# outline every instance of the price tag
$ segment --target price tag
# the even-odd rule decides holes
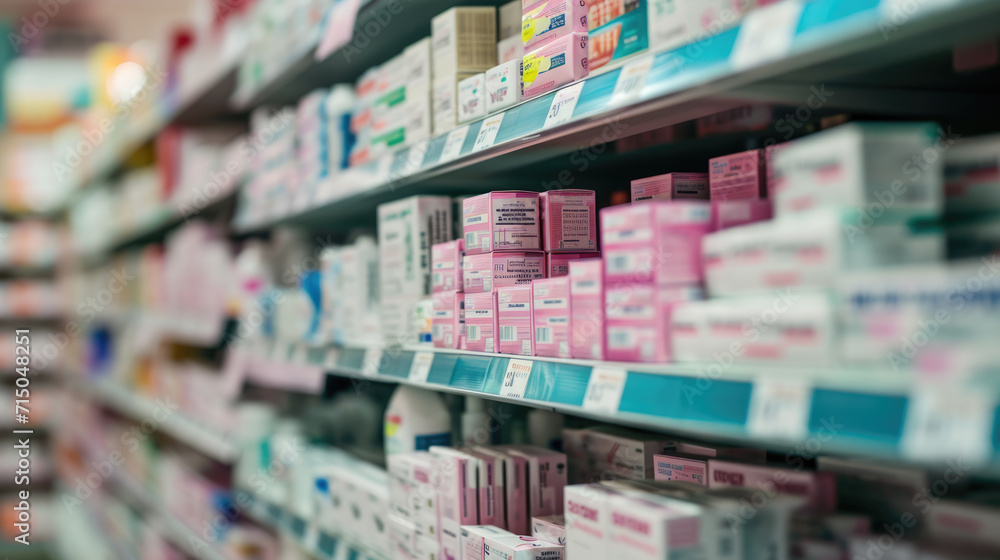
[[[553,99],[543,127],[544,130],[564,124],[570,121],[578,101],[585,82],[577,82],[571,86],[558,90]]]
[[[408,377],[410,382],[421,383],[426,383],[432,366],[435,354],[432,352],[417,352],[413,359]]]
[[[618,411],[627,378],[627,373],[624,369],[598,366],[592,369],[583,403],[583,408],[590,411],[613,414]]]
[[[920,389],[912,396],[908,407],[901,446],[902,454],[911,459],[921,461],[932,461],[958,459],[972,463],[982,463],[989,460],[991,452],[991,427],[995,405],[985,394],[966,391],[950,390],[944,387]]]
[[[379,348],[371,348],[366,350],[362,363],[362,374],[365,376],[377,376],[379,373],[380,362],[382,361],[383,353],[383,349]]]
[[[533,363],[531,360],[512,359],[509,360],[499,395],[502,397],[522,399],[524,396],[530,376]]]
[[[339,350],[336,348],[331,348],[327,350],[323,363],[323,366],[328,370],[333,370],[338,367],[339,359]]]
[[[613,91],[609,105],[614,108],[630,104],[639,100],[654,60],[653,56],[644,56],[625,65],[620,72]]]
[[[400,174],[400,176],[408,176],[414,174],[422,167],[425,156],[429,146],[429,140],[424,140],[415,145],[410,148],[405,168]]]
[[[799,22],[803,7],[799,0],[790,0],[770,5],[751,12],[744,20],[740,28],[730,59],[735,68],[742,69],[755,66],[786,56],[789,51]]]
[[[808,416],[811,404],[812,387],[800,381],[790,380],[760,379],[754,385],[746,427],[751,436],[773,439],[801,440],[808,434]]]
[[[440,161],[442,163],[456,159],[461,155],[461,151],[467,136],[470,127],[466,125],[449,132],[442,150]]]
[[[505,113],[501,113],[489,117],[482,122],[473,147],[472,151],[475,152],[492,147],[495,141]]]

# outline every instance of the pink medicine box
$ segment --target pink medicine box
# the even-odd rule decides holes
[[[702,239],[710,227],[710,204],[706,201],[648,201],[643,203],[610,207],[601,210],[602,254],[605,264],[605,281],[609,287],[617,283],[652,282],[660,284],[690,284],[700,282],[703,278],[702,255]]]
[[[770,220],[773,216],[773,205],[769,199],[736,199],[732,200],[712,201],[711,218],[711,231],[717,231],[760,221]]]
[[[523,56],[522,99],[529,99],[549,92],[588,76],[588,33],[574,33],[556,39]]]
[[[542,234],[543,248],[546,252],[573,251],[594,251],[598,250],[597,237],[597,222],[596,199],[594,191],[586,190],[555,190],[541,193],[540,198],[542,213]]]
[[[711,458],[708,462],[708,484],[710,488],[735,486],[755,489],[766,485],[774,488],[775,491],[805,498],[810,510],[818,512],[831,512],[835,510],[837,501],[836,474],[829,472],[813,472],[716,460]]]
[[[654,480],[689,482],[704,486],[708,486],[707,475],[708,468],[706,459],[689,458],[664,455],[654,455]]]
[[[465,332],[464,294],[454,290],[443,292],[437,292],[433,294],[432,338],[435,347],[457,349],[461,348]]]
[[[497,311],[499,334],[499,353],[529,356],[533,355],[532,310],[532,294],[531,285],[501,287],[497,289]]]
[[[575,33],[588,34],[588,25],[587,16],[588,10],[586,0],[550,0],[534,3],[528,3],[523,10],[522,27],[522,40],[526,51],[534,50],[551,41]]]
[[[465,293],[494,291],[501,287],[520,285],[528,285],[532,280],[544,278],[545,268],[545,254],[540,252],[530,253],[488,253],[472,255],[466,255],[463,260],[463,282]]]
[[[568,275],[570,262],[582,259],[589,259],[600,258],[601,253],[596,251],[587,253],[546,253],[546,278],[555,278]]]
[[[541,250],[541,219],[538,193],[522,191],[497,191],[465,199],[463,203],[463,226],[466,254],[470,255],[496,251],[532,251]]]
[[[570,350],[572,358],[600,360],[605,360],[605,331],[603,262],[600,258],[573,261],[569,266],[571,325]]]
[[[488,352],[492,353],[496,352],[496,334],[498,330],[496,306],[496,292],[488,292],[484,293],[465,293],[466,329],[466,349],[472,351]]]
[[[570,282],[568,275],[559,278],[536,280],[532,283],[533,296],[534,356],[570,358],[571,354],[569,342],[571,331]]]
[[[616,286],[609,284],[606,289],[606,359],[613,361],[660,363],[670,362],[672,358],[671,349],[670,322],[674,307],[681,302],[702,299],[702,290],[695,286],[657,286],[651,283],[634,283]]]
[[[461,291],[463,287],[462,276],[462,261],[464,254],[464,239],[458,239],[453,241],[432,245],[432,292],[438,292],[456,290]]]
[[[692,199],[709,200],[709,183],[708,174],[702,173],[670,173],[662,175],[635,180],[631,181],[631,199],[633,203],[645,200],[661,200]]]
[[[711,200],[761,199],[766,197],[767,175],[765,169],[765,159],[764,150],[756,149],[711,159],[709,163],[710,196]]]

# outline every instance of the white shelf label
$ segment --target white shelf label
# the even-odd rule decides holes
[[[740,27],[737,38],[730,57],[731,62],[735,68],[740,69],[756,66],[787,55],[799,23],[803,7],[801,0],[789,0],[752,11],[744,20]]]
[[[382,361],[383,353],[383,349],[379,348],[371,348],[365,351],[362,363],[362,374],[366,376],[377,376],[379,373],[380,362]]]
[[[499,396],[503,397],[520,399],[524,397],[530,376],[533,363],[531,360],[512,359],[508,362]]]
[[[558,90],[553,98],[551,105],[542,129],[547,129],[565,124],[570,121],[584,86],[584,82],[580,81],[568,87]]]
[[[921,388],[911,397],[907,411],[901,447],[902,454],[910,459],[920,461],[935,461],[958,459],[972,463],[983,463],[990,459],[991,451],[990,439],[995,403],[990,400],[985,393],[951,390],[945,387]]]
[[[482,121],[481,125],[476,138],[472,151],[477,152],[489,148],[493,146],[504,117],[504,113],[493,115]]]
[[[598,366],[592,369],[583,403],[584,410],[602,413],[613,414],[617,412],[619,408],[628,374],[624,369]]]
[[[641,98],[641,93],[645,85],[647,77],[651,69],[654,60],[653,56],[645,56],[626,64],[619,73],[609,104],[612,107],[618,107],[636,102]]]
[[[752,393],[746,428],[751,436],[770,439],[801,440],[808,434],[808,416],[811,404],[812,387],[802,381],[786,380],[762,379],[755,382]]]
[[[414,356],[408,378],[410,382],[421,383],[426,383],[430,372],[435,355],[434,352],[417,352]]]
[[[456,159],[461,155],[461,151],[469,131],[469,126],[465,125],[449,132],[442,150],[439,162],[442,163]]]

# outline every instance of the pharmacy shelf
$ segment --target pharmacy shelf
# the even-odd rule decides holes
[[[373,382],[407,385],[558,411],[606,422],[700,438],[756,444],[771,449],[817,452],[868,456],[935,467],[959,455],[970,462],[985,476],[1000,477],[1000,389],[981,386],[962,388],[917,385],[910,377],[893,372],[859,368],[805,368],[708,364],[637,364],[515,356],[430,348],[313,348],[302,352],[277,345],[250,355],[249,360],[294,356],[335,376],[351,378],[357,388]],[[515,370],[525,373],[521,386],[506,387]]]
[[[915,80],[914,74],[927,80],[952,69],[939,60],[958,40],[971,41],[995,33],[1000,3],[981,0],[917,3],[918,8],[901,19],[894,15],[900,0],[789,0],[775,7],[752,12],[740,26],[681,49],[638,58],[619,67],[485,118],[340,175],[314,187],[311,200],[290,209],[236,224],[237,231],[250,232],[285,223],[315,228],[354,227],[357,215],[373,215],[376,204],[412,194],[446,194],[483,191],[500,174],[544,161],[555,161],[555,168],[545,170],[550,179],[561,179],[560,168],[572,178],[576,164],[561,157],[582,149],[752,103],[786,104],[794,108],[807,102],[820,85],[837,84],[835,95],[828,104],[844,111],[876,111],[887,116],[951,116],[968,119],[996,110],[982,84],[969,84],[959,92],[940,93]],[[928,71],[907,73],[908,80],[896,76],[915,62],[926,63]],[[543,181],[521,180],[517,188],[541,189]],[[558,106],[567,113],[555,122],[548,117]]]
[[[230,439],[198,421],[184,416],[178,412],[171,412],[164,420],[160,420],[162,406],[155,401],[137,394],[125,388],[108,381],[86,381],[74,384],[88,396],[123,415],[139,420],[154,419],[157,430],[221,463],[232,463],[237,459],[239,452],[238,448]]]
[[[203,540],[197,533],[166,509],[162,502],[151,494],[138,483],[118,471],[114,471],[110,478],[116,488],[120,489],[124,499],[138,509],[144,512],[146,521],[157,527],[164,538],[187,555],[198,560],[226,560],[225,554],[215,546]]]
[[[294,514],[286,509],[252,496],[252,500],[246,511],[250,518],[263,525],[293,537],[300,546],[310,554],[320,559],[327,559],[388,560],[388,558],[342,536],[320,529],[315,523]]]

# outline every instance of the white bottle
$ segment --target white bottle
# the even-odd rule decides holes
[[[484,445],[490,445],[491,435],[489,420],[489,416],[486,410],[486,402],[482,399],[470,396],[465,398],[465,411],[462,415],[461,420],[461,425],[463,442],[465,446]]]
[[[426,450],[433,446],[451,446],[451,419],[445,403],[438,393],[406,386],[400,386],[395,390],[385,414],[384,430],[385,451],[387,456],[395,454]]]

